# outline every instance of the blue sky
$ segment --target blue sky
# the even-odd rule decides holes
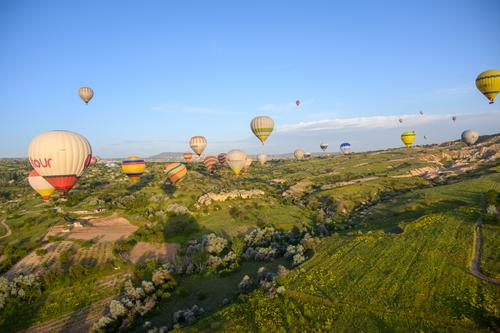
[[[0,133],[0,156],[26,156],[29,142],[37,134],[54,128],[78,131],[89,139],[97,156],[116,157],[135,154],[148,156],[164,151],[185,151],[191,135],[205,135],[210,143],[206,152],[213,153],[241,147],[250,153],[290,152],[297,148],[318,152],[320,141],[328,142],[334,151],[342,141],[350,141],[357,151],[400,146],[399,134],[404,130],[417,130],[417,142],[424,143],[424,134],[433,142],[457,138],[463,130],[472,127],[482,133],[500,132],[500,104],[489,105],[475,88],[474,79],[480,71],[500,67],[499,19],[500,2],[495,0],[350,1],[11,1],[0,1],[0,107],[2,129]],[[272,115],[278,127],[263,147],[249,130],[249,122],[255,115]],[[84,85],[92,86],[96,97],[86,106],[77,95],[77,89]],[[292,105],[297,98],[303,102],[299,110]],[[406,121],[401,125],[395,120],[403,114]],[[421,109],[425,117],[415,117]],[[454,125],[449,118],[459,116]]]

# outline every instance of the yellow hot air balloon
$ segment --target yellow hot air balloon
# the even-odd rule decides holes
[[[250,125],[252,131],[263,144],[267,139],[272,132],[274,128],[274,122],[272,118],[267,116],[259,116],[254,118],[253,118]]]
[[[257,159],[262,166],[264,166],[266,163],[268,158],[266,154],[259,154],[257,157]]]
[[[52,194],[54,193],[55,189],[50,183],[37,173],[38,172],[34,170],[30,172],[28,177],[28,181],[31,187],[41,196],[44,201],[47,201]]]
[[[187,174],[187,170],[186,166],[182,163],[172,163],[167,166],[164,171],[165,175],[168,177],[170,182],[177,187],[177,185]]]
[[[123,161],[122,162],[122,170],[129,178],[132,182],[134,182],[138,181],[144,172],[145,170],[146,164],[145,166],[145,161],[139,157],[135,156],[130,156],[132,157],[128,157]]]
[[[207,141],[205,137],[203,136],[194,136],[190,139],[189,143],[192,150],[199,156],[202,154],[205,149],[207,145]]]
[[[243,168],[244,171],[247,172],[248,172],[249,169],[251,164],[252,164],[253,160],[251,157],[247,156],[246,155],[245,162]]]
[[[226,162],[236,175],[239,175],[245,164],[246,158],[246,154],[244,151],[240,150],[232,150],[226,154]]]
[[[79,95],[82,100],[87,104],[93,98],[94,94],[92,88],[88,87],[80,87],[78,93]]]
[[[500,70],[488,70],[479,74],[476,80],[476,86],[481,93],[491,102],[488,103],[493,104],[495,99],[497,95],[500,91]]]
[[[304,157],[304,152],[302,150],[298,149],[294,151],[294,155],[297,160],[302,160]]]
[[[416,135],[415,131],[407,131],[401,134],[401,138],[402,142],[406,145],[407,148],[409,148],[415,140],[416,136]]]
[[[66,192],[70,190],[76,183],[86,168],[90,163],[92,155],[91,147],[87,139],[78,133],[67,131],[50,131],[41,134],[34,138],[30,143],[28,151],[29,161],[38,174],[45,178],[56,190]]]

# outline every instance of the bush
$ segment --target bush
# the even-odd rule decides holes
[[[197,292],[196,296],[198,300],[203,300],[207,298],[207,294],[203,291],[201,290]]]
[[[43,256],[47,254],[48,252],[48,250],[44,248],[39,248],[36,250],[36,254],[39,256]]]
[[[176,292],[177,296],[182,297],[180,298],[184,298],[190,295],[189,291],[187,289],[183,287],[179,287]]]
[[[488,191],[487,190],[486,196],[487,200],[487,204],[496,206],[498,201],[498,194],[496,190],[492,189]]]

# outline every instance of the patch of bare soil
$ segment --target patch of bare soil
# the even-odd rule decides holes
[[[180,245],[176,243],[155,243],[139,242],[131,249],[129,256],[129,260],[133,263],[140,263],[144,262],[148,260],[156,260],[161,263],[172,262],[177,252],[180,248]]]
[[[86,220],[82,219],[77,222],[71,224],[69,227],[60,225],[52,227],[47,234],[46,238],[49,236],[60,236],[68,239],[91,240],[96,239],[101,242],[111,241],[115,241],[126,238],[137,230],[137,226],[133,225],[126,219],[113,214],[112,216],[99,218],[94,218]]]

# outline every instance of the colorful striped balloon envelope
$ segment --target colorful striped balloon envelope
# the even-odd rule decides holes
[[[225,164],[226,162],[226,153],[220,153],[217,157],[218,160],[221,165]]]
[[[204,165],[208,172],[212,174],[216,172],[216,168],[218,161],[218,159],[214,156],[207,156],[204,160]]]
[[[145,170],[146,164],[145,166],[145,161],[139,157],[135,156],[132,156],[122,161],[122,170],[129,178],[132,182],[138,181],[144,172]]]
[[[172,163],[166,166],[164,173],[169,179],[169,180],[173,185],[177,186],[177,183],[181,181],[187,174],[187,170],[186,166],[182,163],[175,162],[177,163]]]

